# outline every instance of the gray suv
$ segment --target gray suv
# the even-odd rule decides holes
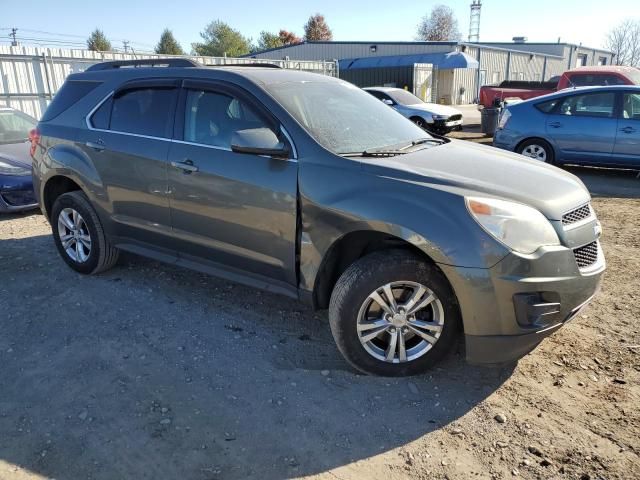
[[[350,364],[363,372],[384,375],[408,375],[422,372],[452,349],[462,333],[469,362],[499,364],[516,360],[572,318],[591,300],[599,287],[605,263],[598,239],[601,230],[585,187],[574,175],[518,155],[473,143],[435,138],[372,96],[347,82],[317,74],[255,66],[202,67],[182,59],[168,60],[102,63],[70,76],[49,107],[33,135],[34,187],[42,210],[51,223],[55,244],[65,262],[79,273],[96,274],[114,266],[122,249],[302,300],[319,309],[329,309],[329,323],[339,349]]]

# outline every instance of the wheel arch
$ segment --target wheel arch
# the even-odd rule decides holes
[[[50,220],[52,210],[54,202],[61,195],[73,191],[83,191],[79,183],[64,175],[54,175],[46,181],[43,188],[42,199],[42,203],[45,215]]]
[[[408,240],[387,232],[368,230],[354,230],[335,240],[330,246],[323,257],[314,279],[312,297],[314,309],[324,309],[328,307],[333,289],[340,275],[354,262],[368,254],[379,251],[392,249],[396,250],[402,249],[412,253],[431,264],[436,265],[435,261],[420,247]]]
[[[543,137],[539,136],[530,136],[524,138],[518,142],[514,150],[517,154],[519,150],[525,142],[534,141],[538,141],[542,142],[546,144],[550,147],[553,160],[552,163],[556,162],[558,158],[556,148],[553,143],[549,140]]]

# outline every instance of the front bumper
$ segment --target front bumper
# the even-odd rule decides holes
[[[588,304],[600,288],[605,267],[604,256],[600,248],[597,262],[586,269],[578,268],[573,250],[562,246],[543,247],[531,255],[512,253],[489,269],[440,266],[451,282],[458,299],[464,324],[467,362],[478,364],[502,364],[515,361],[534,349],[542,340],[576,316],[581,309]]]

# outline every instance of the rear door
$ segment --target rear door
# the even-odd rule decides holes
[[[170,246],[171,227],[168,196],[167,170],[169,148],[179,84],[177,80],[169,79],[131,81],[123,85],[100,104],[88,118],[88,129],[83,132],[79,142],[80,146],[93,161],[106,193],[101,205],[110,214],[115,231],[111,233],[118,237],[120,242],[129,242],[166,247]]]
[[[255,98],[245,91],[227,83],[185,80],[178,108],[175,137],[170,153],[169,181],[172,224],[179,256],[200,265],[209,261],[211,267],[254,277],[259,283],[266,278],[292,286],[297,285],[296,272],[297,182],[298,164],[296,158],[280,159],[231,151],[230,139],[235,131],[256,128],[270,128],[281,138],[280,125]]]
[[[575,163],[606,163],[610,162],[615,140],[618,120],[615,115],[616,93],[608,91],[568,95],[559,101],[551,113],[547,116],[546,127],[547,136],[553,143],[556,150],[556,155],[560,160]]]
[[[622,105],[618,122],[618,127],[613,155],[612,162],[625,166],[629,166],[640,167],[640,92],[627,91],[622,93]]]

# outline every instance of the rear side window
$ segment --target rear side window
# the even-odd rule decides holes
[[[562,102],[559,106],[558,113],[562,115],[573,116],[608,117],[613,117],[615,101],[615,94],[611,92],[605,93],[591,93],[580,95],[574,95],[564,98]]]
[[[109,130],[158,137],[171,137],[172,120],[171,116],[175,102],[176,88],[142,88],[133,90],[128,90],[113,99]],[[92,118],[92,123],[98,128],[95,121],[105,118],[100,114],[97,119]]]
[[[550,113],[554,108],[557,104],[559,100],[557,99],[539,103],[535,105],[536,108],[541,111],[545,113]]]
[[[66,81],[56,94],[42,117],[41,121],[48,121],[56,117],[76,103],[101,84],[101,82],[72,80],[70,81]]]

